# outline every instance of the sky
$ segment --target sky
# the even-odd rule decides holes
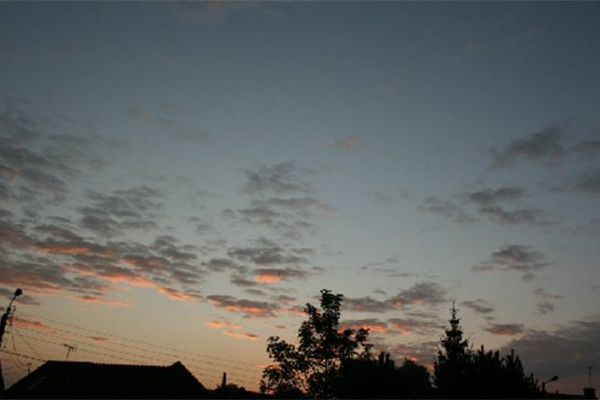
[[[181,360],[207,388],[216,386],[225,370],[230,382],[256,390],[263,366],[269,363],[265,348],[269,335],[295,341],[305,303],[317,304],[321,288],[344,294],[343,327],[370,327],[370,341],[398,361],[408,356],[430,367],[454,301],[470,344],[520,354],[526,370],[542,380],[560,376],[547,389],[579,393],[588,384],[588,365],[600,370],[600,213],[600,24],[600,2],[221,2],[177,2],[1,2],[0,9],[0,294],[5,304],[17,287],[22,288],[12,325],[3,339],[2,365],[8,386],[47,359],[65,359],[70,345],[69,360],[166,365]]]

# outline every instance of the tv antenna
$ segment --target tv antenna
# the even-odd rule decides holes
[[[77,349],[77,347],[75,346],[64,343],[63,342],[63,346],[67,348],[67,351],[65,360],[68,361],[69,356],[71,352],[72,351],[76,351]]]

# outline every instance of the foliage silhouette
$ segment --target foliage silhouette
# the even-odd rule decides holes
[[[369,360],[371,345],[367,344],[368,330],[362,328],[357,330],[351,329],[339,330],[340,310],[343,297],[341,294],[333,294],[330,290],[321,289],[320,310],[308,303],[304,310],[307,315],[308,319],[301,324],[298,332],[299,346],[288,343],[278,337],[272,337],[268,339],[267,351],[274,364],[269,366],[264,369],[260,387],[262,393],[270,393],[280,397],[297,397],[308,396],[316,398],[331,398],[335,396],[334,392],[342,365],[350,360],[359,359]]]
[[[430,376],[426,368],[406,358],[401,367],[396,367],[389,353],[381,352],[377,360],[369,359],[349,360],[342,365],[335,390],[336,397],[345,398],[416,398],[431,397],[432,389],[430,382]]]
[[[437,359],[434,365],[434,381],[437,391],[437,396],[447,398],[529,398],[542,397],[538,385],[533,375],[526,376],[520,359],[513,351],[505,357],[501,357],[499,352],[485,351],[483,346],[476,352],[472,351],[467,340],[463,338],[463,332],[457,314],[457,310],[453,303],[451,310],[450,326],[445,330],[445,335],[441,340],[441,347],[438,351]]]
[[[465,388],[469,387],[469,379],[468,374],[471,361],[471,354],[468,340],[464,339],[462,330],[455,305],[453,304],[451,310],[451,317],[449,321],[450,326],[445,331],[445,336],[440,340],[441,347],[438,351],[437,359],[434,365],[434,383],[437,388],[438,394],[444,397],[460,397],[465,395]]]
[[[477,351],[473,351],[468,340],[464,337],[457,308],[452,304],[449,326],[444,329],[431,377],[426,367],[406,358],[400,368],[396,366],[389,353],[381,352],[376,359],[371,354],[372,345],[367,342],[369,331],[365,329],[339,329],[340,311],[343,295],[321,289],[320,310],[308,303],[304,310],[308,317],[298,329],[298,345],[291,344],[277,337],[269,337],[266,350],[273,363],[264,369],[260,387],[262,393],[284,398],[447,398],[538,398],[545,397],[533,375],[526,376],[521,360],[513,351],[504,357],[497,351],[486,351],[483,346]]]

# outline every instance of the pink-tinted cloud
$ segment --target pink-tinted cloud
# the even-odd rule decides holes
[[[93,304],[104,305],[110,307],[119,308],[128,307],[132,307],[133,305],[132,303],[120,301],[103,299],[99,297],[94,296],[84,295],[85,296],[75,297],[76,300],[84,303]]]
[[[22,318],[18,317],[13,317],[13,322],[18,328],[22,328],[41,331],[50,331],[53,329],[46,324],[40,321],[36,321]]]
[[[283,278],[279,275],[266,273],[263,273],[256,276],[255,275],[255,280],[257,283],[266,284],[272,284],[280,282]]]
[[[218,319],[220,320],[213,320],[206,323],[205,326],[211,329],[225,329],[225,328],[233,330],[239,330],[243,328],[239,325],[234,324],[228,321],[223,319]]]
[[[186,293],[172,288],[166,287],[161,287],[157,289],[159,293],[164,295],[173,300],[187,302],[195,300],[200,297],[196,294]]]
[[[216,307],[224,309],[230,312],[242,314],[247,317],[253,316],[256,317],[270,317],[274,316],[276,311],[278,311],[278,307],[272,303],[243,299],[237,299],[231,296],[223,295],[211,295],[206,297]]]
[[[359,320],[347,320],[341,323],[340,330],[351,329],[357,330],[363,328],[368,329],[370,333],[376,333],[374,334],[384,333],[388,333],[388,327],[386,323],[375,319],[363,319]]]
[[[252,341],[256,340],[260,337],[259,336],[255,334],[243,332],[243,333],[236,332],[230,331],[224,331],[223,334],[230,337],[241,340],[252,340]]]

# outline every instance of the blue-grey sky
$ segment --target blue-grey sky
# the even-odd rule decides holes
[[[274,334],[292,339],[302,318],[298,311],[325,287],[346,295],[344,319],[347,326],[371,326],[371,341],[397,359],[412,357],[429,366],[453,300],[459,306],[464,328],[473,345],[515,350],[522,356],[526,369],[542,379],[559,374],[555,387],[578,393],[586,384],[587,365],[599,365],[600,229],[600,74],[600,2],[503,3],[332,2],[42,3],[6,2],[0,4],[0,288],[6,296],[19,285],[27,295],[18,307],[17,333],[4,343],[11,351],[41,359],[64,358],[64,340],[80,344],[71,357],[103,361],[167,363],[186,352],[151,360],[118,353],[120,336],[204,356],[214,363],[186,360],[195,374],[209,387],[217,383],[232,359],[246,364],[247,371],[230,370],[233,380],[254,389],[267,360],[264,340]],[[22,363],[39,361],[14,356],[3,361],[9,383],[26,373]],[[75,335],[77,329],[89,329],[105,335]]]

